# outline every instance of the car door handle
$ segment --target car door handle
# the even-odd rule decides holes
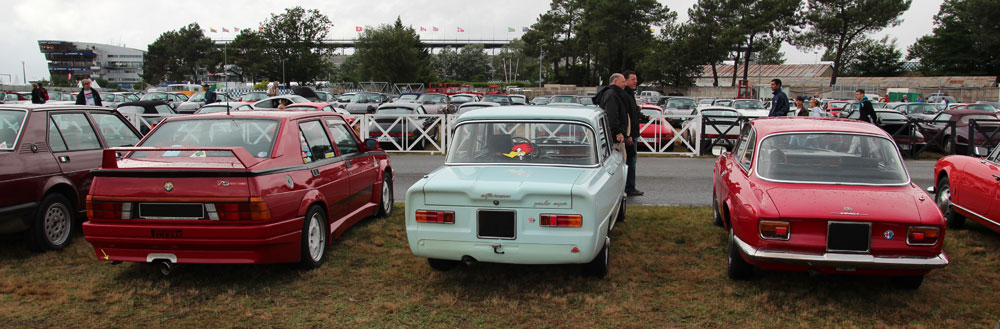
[[[347,168],[351,168],[352,165],[350,160],[347,160],[346,159],[345,164]]]
[[[320,175],[320,173],[319,169],[312,169],[311,172],[313,174],[311,175],[315,177]]]
[[[60,163],[68,163],[70,162],[70,158],[67,156],[59,156],[58,159]]]
[[[1000,176],[999,176],[995,174],[991,175],[994,177],[996,181],[1000,181]]]

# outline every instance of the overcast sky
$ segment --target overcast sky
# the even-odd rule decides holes
[[[334,22],[330,38],[352,38],[357,36],[356,26],[373,26],[392,23],[398,15],[406,25],[426,28],[428,32],[418,32],[424,39],[507,39],[520,36],[522,27],[531,26],[540,14],[549,9],[549,2],[542,0],[510,0],[499,2],[471,0],[402,1],[398,0],[360,1],[268,1],[252,0],[230,1],[195,1],[187,0],[149,1],[100,0],[84,1],[50,0],[4,1],[4,33],[0,41],[0,83],[22,82],[22,61],[29,80],[49,79],[46,62],[38,47],[37,40],[59,40],[114,44],[143,50],[163,32],[177,29],[196,21],[204,29],[215,28],[219,33],[205,32],[212,39],[231,39],[236,35],[235,28],[255,28],[273,13],[281,13],[286,8],[299,5],[308,9],[317,8]],[[898,45],[904,50],[918,38],[931,32],[935,15],[944,0],[916,0],[903,16],[904,22],[897,27],[881,31],[876,37],[888,34],[898,39]],[[803,53],[786,44],[783,48],[788,63],[816,63],[818,55],[811,52]],[[687,20],[687,11],[697,0],[658,0],[677,13],[680,21]],[[509,34],[507,28],[514,28],[516,32]],[[229,28],[229,33],[222,32],[222,28]],[[456,32],[460,26],[465,32]],[[440,31],[431,32],[435,26]]]

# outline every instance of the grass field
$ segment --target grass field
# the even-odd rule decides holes
[[[611,272],[606,280],[581,276],[577,266],[522,266],[483,264],[438,273],[429,268],[425,259],[413,257],[407,247],[401,205],[389,219],[368,219],[351,229],[328,251],[326,264],[316,270],[304,271],[285,265],[239,266],[217,265],[187,265],[177,267],[169,277],[162,277],[151,264],[112,264],[96,260],[90,245],[78,236],[67,250],[39,254],[27,252],[20,237],[0,239],[0,327],[202,327],[327,327],[434,328],[513,327],[536,328],[652,328],[675,327],[764,328],[809,327],[872,328],[993,328],[1000,319],[1000,235],[971,222],[965,229],[947,231],[945,248],[953,263],[945,269],[930,272],[919,291],[898,290],[885,278],[765,272],[748,282],[732,282],[724,275],[726,232],[710,223],[711,210],[707,207],[629,206],[628,220],[612,231]]]

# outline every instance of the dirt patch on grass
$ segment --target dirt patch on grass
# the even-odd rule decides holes
[[[573,328],[729,327],[752,328],[792,327],[923,328],[994,327],[1000,316],[1000,235],[974,223],[947,233],[945,249],[953,261],[948,268],[931,272],[918,291],[899,290],[887,278],[762,272],[749,282],[732,282],[725,277],[726,232],[712,225],[710,208],[630,206],[628,220],[612,231],[611,271],[607,279],[584,277],[578,266],[540,266],[484,264],[441,272],[431,270],[424,259],[412,257],[407,247],[401,207],[388,219],[368,219],[348,231],[329,249],[327,262],[317,270],[303,271],[287,265],[180,265],[169,278],[160,276],[150,264],[111,264],[97,260],[89,244],[77,236],[68,250],[38,254],[27,252],[18,238],[0,239],[0,327],[337,327],[380,327],[463,328],[488,327]]]

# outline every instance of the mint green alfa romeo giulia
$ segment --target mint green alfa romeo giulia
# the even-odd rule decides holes
[[[448,270],[461,263],[485,262],[519,264],[584,264],[585,272],[602,277],[608,273],[609,232],[625,215],[624,187],[626,166],[620,153],[614,150],[603,110],[590,107],[563,107],[517,106],[478,109],[461,115],[458,119],[445,164],[425,176],[408,189],[406,196],[406,226],[409,245],[415,256],[427,257],[431,267],[438,270]]]

